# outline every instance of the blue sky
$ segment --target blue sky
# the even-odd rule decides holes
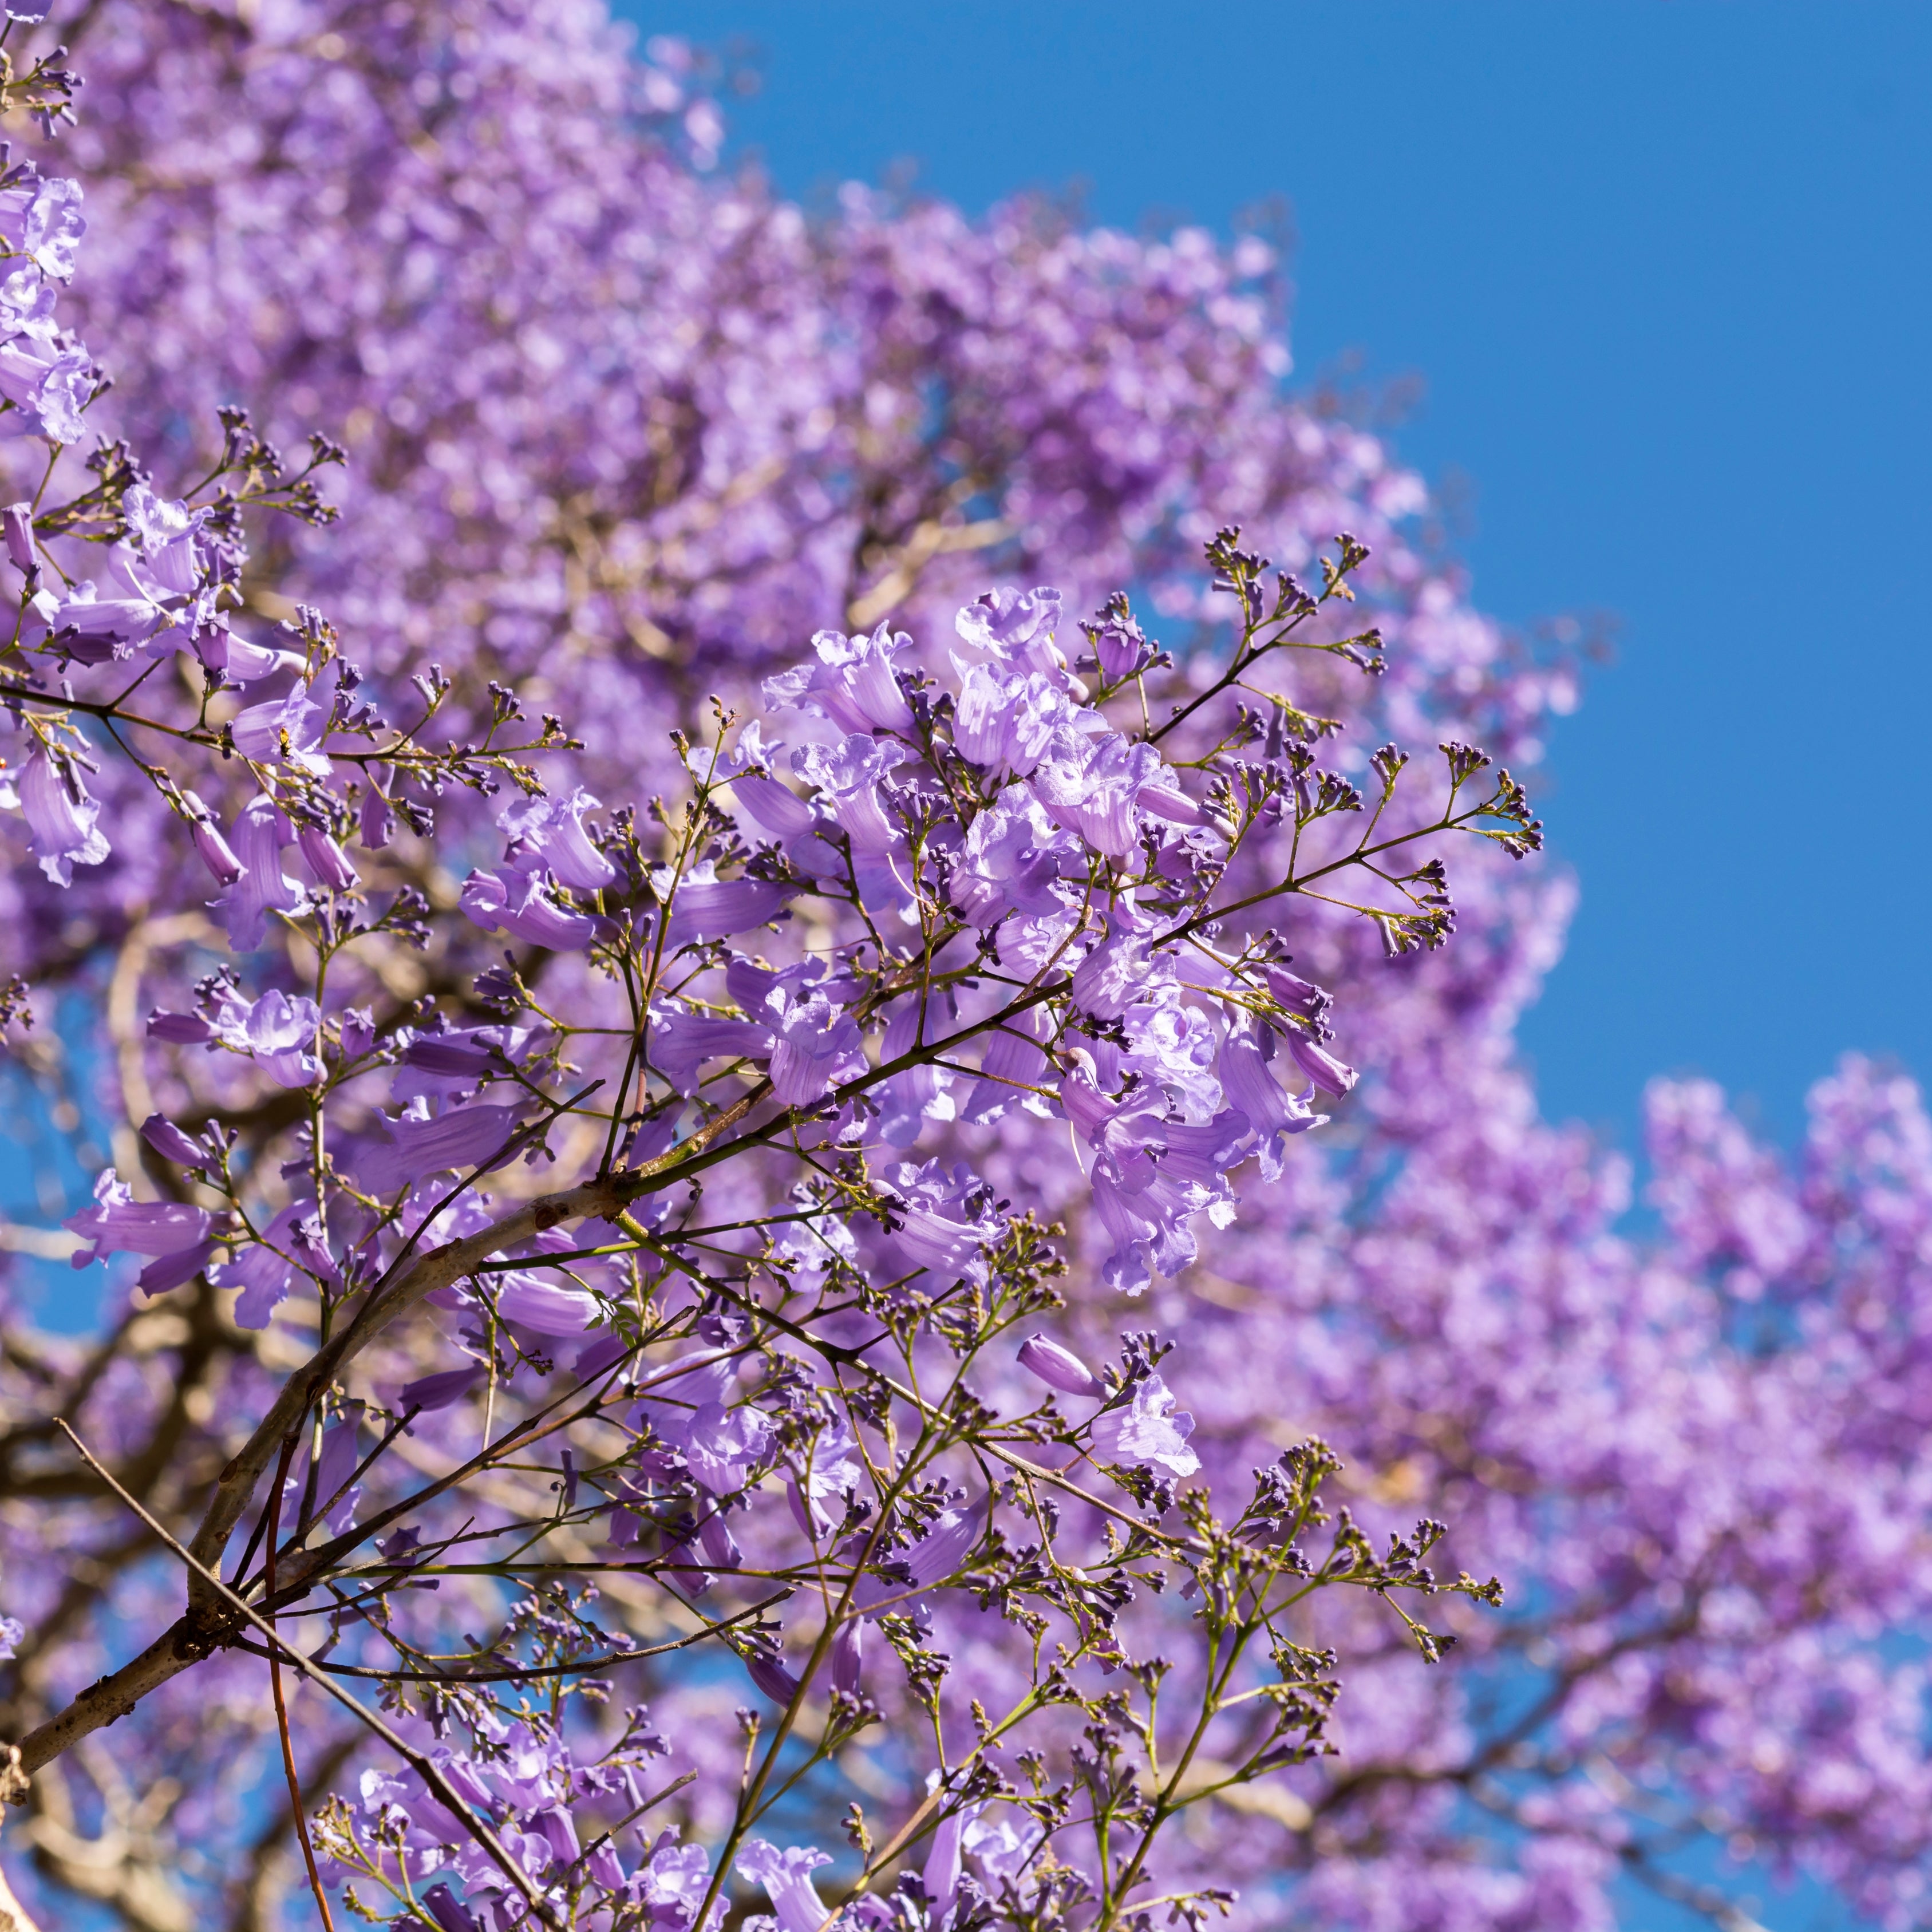
[[[1226,227],[1240,208],[1284,196],[1297,229],[1295,349],[1301,379],[1358,355],[1369,378],[1421,377],[1424,400],[1397,434],[1399,449],[1466,506],[1461,544],[1485,607],[1514,622],[1574,610],[1616,616],[1616,657],[1558,734],[1539,805],[1584,894],[1568,955],[1524,1031],[1548,1111],[1631,1138],[1643,1081],[1654,1072],[1706,1072],[1741,1093],[1768,1132],[1796,1138],[1804,1088],[1850,1046],[1932,1069],[1932,1010],[1920,994],[1929,918],[1916,869],[1928,819],[1917,724],[1932,688],[1922,578],[1932,518],[1927,362],[1932,8],[1872,4],[1351,4],[880,0],[629,0],[630,18],[719,47],[739,35],[761,49],[763,88],[733,111],[735,133],[790,194],[915,160],[920,186],[976,211],[1019,187],[1081,184],[1095,219],[1135,224],[1150,212]]]

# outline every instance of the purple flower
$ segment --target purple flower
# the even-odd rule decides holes
[[[378,778],[379,767],[370,766],[365,773],[365,787],[358,809],[358,826],[360,841],[367,850],[378,850],[387,848],[394,836],[396,821],[394,810]]]
[[[286,818],[271,798],[259,794],[243,809],[236,822],[233,844],[241,874],[226,892],[208,904],[221,916],[232,946],[238,952],[251,952],[262,945],[271,911],[292,916],[306,908],[307,896],[298,882],[282,872],[280,854],[294,838]]]
[[[771,1027],[753,1021],[729,1019],[690,1013],[666,1007],[653,1010],[649,1037],[650,1062],[680,1092],[689,1097],[698,1090],[698,1070],[705,1062],[718,1058],[760,1058],[770,1055],[774,1040]]]
[[[174,1013],[157,1010],[150,1012],[145,1025],[149,1038],[173,1044],[197,1044],[208,1042],[214,1038],[214,1028],[206,1018],[197,1015]]]
[[[457,1900],[446,1883],[439,1882],[422,1893],[420,1903],[442,1932],[482,1932],[482,1923],[465,1906]]]
[[[1222,1088],[1231,1106],[1243,1115],[1260,1138],[1258,1150],[1262,1175],[1269,1182],[1279,1178],[1282,1168],[1280,1150],[1283,1138],[1322,1124],[1326,1117],[1315,1114],[1306,1102],[1286,1092],[1268,1070],[1268,1060],[1276,1050],[1276,1036],[1271,1029],[1255,1022],[1232,1034],[1223,1044],[1216,1067]]]
[[[1174,968],[1172,954],[1154,950],[1154,938],[1160,922],[1125,897],[1108,912],[1106,937],[1086,954],[1075,969],[1072,995],[1079,1009],[1104,1018],[1119,1018],[1132,1005],[1152,1001],[1174,980]]]
[[[862,1670],[864,1640],[864,1621],[857,1615],[850,1615],[842,1622],[835,1634],[828,1653],[832,1688],[850,1696],[860,1695],[862,1684]]]
[[[321,1018],[314,1001],[272,988],[250,1004],[232,1001],[223,1007],[214,1024],[217,1037],[236,1050],[249,1054],[278,1084],[286,1088],[305,1088],[322,1073],[322,1062],[313,1052]]]
[[[1037,1827],[1030,1837],[1004,1813],[993,1820],[976,1818],[968,1823],[963,1838],[965,1852],[975,1858],[995,1885],[1010,1880],[1017,1885],[1028,1864],[1035,1858],[1046,1832]]]
[[[767,997],[765,1010],[774,1017],[770,1072],[774,1096],[786,1106],[809,1106],[825,1096],[836,1081],[863,1071],[866,1064],[858,1024],[819,987],[808,987],[800,992],[781,986]]]
[[[518,1126],[523,1110],[514,1106],[475,1104],[431,1118],[410,1115],[382,1123],[386,1138],[366,1144],[355,1156],[351,1170],[359,1186],[371,1194],[386,1195],[436,1173],[487,1166],[504,1149]]]
[[[101,580],[83,580],[62,595],[44,590],[34,598],[32,608],[46,628],[43,642],[87,665],[128,658],[136,646],[152,638],[170,619],[160,587],[146,578],[140,556],[123,544],[112,549]],[[0,371],[4,371],[6,350],[0,347]]]
[[[1201,826],[1210,823],[1204,809],[1178,787],[1156,779],[1140,785],[1134,796],[1141,811],[1168,822],[1187,826]]]
[[[966,1827],[976,1817],[980,1808],[976,1804],[946,1811],[934,1831],[932,1844],[920,1875],[926,1899],[929,1924],[942,1924],[957,1894],[962,1871],[962,1837]]]
[[[1216,1202],[1210,1191],[1156,1169],[1151,1179],[1141,1184],[1111,1156],[1096,1159],[1092,1178],[1094,1208],[1114,1246],[1101,1266],[1102,1280],[1110,1287],[1128,1294],[1138,1294],[1148,1286],[1154,1272],[1172,1278],[1197,1258],[1198,1249],[1191,1226],[1194,1215]]]
[[[582,1334],[598,1323],[602,1312],[596,1297],[587,1292],[552,1284],[520,1270],[506,1273],[500,1276],[496,1303],[500,1318],[548,1337],[568,1338]]]
[[[924,1535],[902,1554],[916,1586],[921,1591],[929,1589],[954,1574],[981,1539],[990,1504],[990,1496],[985,1496],[964,1508],[952,1507],[941,1513]]]
[[[509,870],[500,874],[478,870],[471,873],[461,889],[460,902],[463,910],[473,922],[485,931],[505,931],[526,944],[556,951],[578,950],[587,946],[597,933],[595,918],[568,910],[559,904],[542,876]]]
[[[1270,995],[1286,1010],[1314,1024],[1319,1022],[1332,1004],[1331,996],[1325,989],[1289,971],[1284,965],[1272,964],[1264,968],[1263,978]]]
[[[352,1419],[338,1422],[324,1432],[321,1451],[316,1462],[314,1504],[332,1530],[340,1535],[352,1525],[362,1492],[360,1484],[344,1490],[358,1462],[357,1422]]]
[[[826,986],[814,984],[800,968],[782,975],[758,974],[755,978],[734,965],[732,989],[758,1016],[742,1020],[689,1013],[665,1006],[653,1011],[650,1047],[650,1062],[682,1093],[692,1095],[698,1089],[699,1067],[716,1058],[768,1059],[775,1096],[785,1106],[808,1106],[824,1096],[836,1079],[864,1070],[862,1041],[857,1026],[834,1001]]]
[[[572,1372],[579,1381],[588,1382],[596,1378],[634,1352],[635,1344],[620,1331],[603,1336],[578,1353],[572,1365]]]
[[[955,620],[957,634],[970,645],[982,650],[1004,663],[1065,680],[1065,659],[1054,641],[1062,609],[1061,593],[1052,587],[1040,587],[1027,592],[1004,586],[984,592],[970,605],[958,610]]]
[[[872,1088],[872,1097],[880,1109],[879,1131],[888,1144],[901,1148],[910,1146],[917,1138],[925,1119],[951,1120],[957,1111],[951,1090],[954,1076],[947,1070],[928,1063],[908,1068]],[[928,1039],[946,1031],[944,1008],[936,1001],[929,1007],[916,993],[896,1001],[880,1044],[880,1063],[883,1067],[915,1049],[924,1010]]]
[[[504,1058],[482,1034],[502,1030],[464,1029],[444,1034],[420,1034],[411,1038],[403,1054],[403,1064],[436,1080],[458,1082],[464,1089],[475,1088]]]
[[[327,1280],[340,1279],[315,1220],[314,1202],[298,1199],[283,1208],[263,1228],[259,1240],[235,1245],[232,1260],[208,1270],[208,1280],[215,1287],[241,1291],[233,1312],[237,1325],[250,1330],[266,1328],[274,1310],[286,1296],[298,1268]]]
[[[666,949],[674,953],[684,946],[743,933],[773,920],[797,889],[752,878],[721,882],[711,877],[709,862],[688,872],[677,884],[666,932]]]
[[[228,686],[243,686],[278,671],[300,670],[303,660],[293,652],[257,645],[232,632],[222,617],[212,621],[202,623],[194,638],[193,650],[197,660]]]
[[[137,1202],[111,1166],[99,1174],[94,1190],[94,1205],[64,1220],[62,1226],[91,1245],[70,1257],[73,1267],[82,1268],[112,1252],[130,1252],[154,1257],[166,1257],[196,1248],[208,1239],[213,1220],[208,1210],[183,1203]]]
[[[820,1539],[836,1529],[845,1515],[845,1500],[859,1490],[866,1473],[856,1439],[842,1418],[821,1428],[810,1444],[801,1465],[789,1474],[787,1493],[793,1515],[804,1534]]]
[[[100,865],[110,854],[110,844],[97,827],[100,803],[88,794],[78,770],[69,759],[55,760],[44,746],[36,746],[19,782],[19,796],[31,833],[31,847],[46,878],[64,888],[71,884],[74,865]]]
[[[487,1372],[482,1364],[475,1365],[434,1373],[404,1384],[398,1394],[398,1406],[406,1412],[412,1408],[427,1414],[452,1406],[482,1382]]]
[[[1102,676],[1110,685],[1148,668],[1157,654],[1157,647],[1149,642],[1136,620],[1131,614],[1124,596],[1112,601],[1095,621],[1082,620],[1081,628],[1088,638]]]
[[[418,1033],[404,1028],[396,1036],[404,1046],[401,1068],[392,1082],[392,1096],[401,1102],[421,1096],[450,1097],[474,1093],[493,1075],[524,1063],[529,1058],[532,1036],[531,1029],[500,1024],[482,1027]],[[344,1050],[349,1055],[357,1035],[352,1028],[345,1034]]]
[[[1005,671],[982,663],[968,668],[960,682],[952,725],[953,747],[963,758],[988,772],[1005,771],[1022,778],[1033,771],[1059,734],[1078,728],[1076,717],[1062,683],[1040,672]],[[1097,714],[1084,712],[1082,718],[1097,718]]]
[[[1114,1463],[1158,1466],[1178,1478],[1192,1475],[1200,1468],[1200,1457],[1186,1444],[1196,1426],[1191,1414],[1175,1409],[1175,1400],[1160,1376],[1152,1373],[1132,1384],[1128,1400],[1096,1416],[1090,1428],[1094,1449],[1102,1459]]]
[[[788,842],[812,834],[818,822],[812,807],[776,779],[766,775],[747,772],[738,776],[731,781],[733,797],[738,811],[771,839]]]
[[[770,1420],[746,1404],[728,1408],[714,1401],[701,1403],[682,1425],[678,1438],[684,1458],[697,1480],[714,1495],[728,1496],[743,1489],[752,1469],[765,1460],[775,1433]]]
[[[271,765],[285,762],[310,776],[326,776],[333,767],[321,747],[333,716],[339,670],[332,662],[309,684],[298,683],[285,696],[243,710],[231,721],[230,734],[237,749],[252,760]]]
[[[977,814],[966,834],[963,850],[952,873],[950,896],[974,926],[989,928],[1013,910],[1036,915],[1060,910],[1072,896],[1060,880],[1084,872],[1084,853],[1076,834],[1058,828],[1038,796],[1024,787],[1013,784]]]
[[[1050,1105],[1037,1090],[1048,1083],[1048,1065],[1042,1044],[1051,1037],[1053,1021],[1044,1006],[1035,1005],[1012,1015],[987,1036],[980,1058],[980,1075],[960,1112],[960,1118],[976,1124],[988,1124],[1003,1117],[1016,1105],[1046,1118]]]
[[[895,855],[905,848],[905,833],[886,810],[878,789],[887,774],[904,762],[908,754],[902,746],[855,732],[835,747],[810,744],[794,754],[792,764],[798,776],[814,787],[850,841],[855,854]]]
[[[744,1553],[722,1514],[715,1511],[706,1516],[699,1529],[699,1542],[707,1563],[718,1570],[734,1570],[742,1564]]]
[[[1017,1356],[1020,1364],[1055,1390],[1072,1395],[1105,1400],[1109,1390],[1076,1354],[1042,1334],[1035,1334],[1022,1345]]]
[[[1154,784],[1178,792],[1154,746],[1110,732],[1090,739],[1067,732],[1059,736],[1028,782],[1057,822],[1076,828],[1088,843],[1110,858],[1124,862],[1133,856],[1139,838],[1136,808],[1142,788]]]
[[[566,799],[528,797],[518,800],[499,815],[496,824],[508,837],[505,861],[521,872],[548,871],[556,881],[575,891],[592,892],[612,884],[618,875],[610,860],[592,843],[580,824],[583,813],[598,808],[599,801],[578,788]]]
[[[829,629],[816,634],[812,641],[820,662],[765,680],[765,702],[776,709],[790,706],[817,712],[847,733],[910,730],[912,715],[893,671],[892,659],[912,641],[882,622],[874,634],[851,638]]]
[[[29,259],[43,274],[62,282],[70,280],[75,268],[78,247],[88,226],[80,211],[83,194],[79,183],[68,178],[44,177],[28,169],[10,186],[0,191],[0,240],[11,255]],[[44,17],[46,8],[28,8],[19,0],[14,0],[7,13],[9,19],[37,21]]]
[[[700,1845],[669,1842],[668,1834],[654,1846],[646,1868],[641,1874],[645,1902],[652,1907],[653,1922],[680,1929],[693,1927],[710,1883],[708,1856]],[[706,1929],[710,1932],[722,1917],[722,1900]]]
[[[55,292],[31,268],[22,265],[0,278],[0,396],[20,412],[16,425],[55,443],[72,444],[82,440],[86,433],[83,410],[98,380],[98,371],[83,346],[60,328],[54,317]]]
[[[754,1684],[768,1698],[782,1706],[788,1706],[799,1693],[799,1679],[776,1657],[762,1651],[753,1650],[746,1652],[742,1660]],[[739,1868],[742,1871],[745,1869],[741,1860]]]
[[[754,1839],[745,1845],[736,1858],[736,1869],[740,1876],[764,1887],[775,1910],[779,1932],[821,1932],[828,1915],[812,1882],[811,1873],[832,1862],[829,1856],[813,1848],[796,1847],[781,1851],[766,1840]]]
[[[1144,1186],[1153,1178],[1154,1154],[1163,1142],[1167,1105],[1164,1095],[1144,1084],[1118,1104],[1102,1094],[1084,1071],[1076,1070],[1063,1078],[1060,1088],[1061,1107],[1082,1139],[1130,1186]]]
[[[934,1159],[918,1167],[904,1162],[886,1170],[881,1178],[880,1191],[892,1203],[895,1221],[893,1240],[897,1247],[916,1264],[944,1275],[983,1279],[985,1245],[998,1238],[1001,1225],[986,1199],[982,1186],[964,1164],[947,1171]]]
[[[158,1296],[185,1283],[200,1272],[214,1251],[217,1244],[212,1237],[192,1246],[156,1258],[141,1270],[136,1279],[136,1286],[145,1296]]]
[[[160,496],[148,484],[137,483],[126,491],[123,510],[140,560],[140,568],[146,582],[164,595],[178,598],[191,598],[200,586],[204,572],[197,539],[208,514],[206,509],[192,510],[185,502]]]

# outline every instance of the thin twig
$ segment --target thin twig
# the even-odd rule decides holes
[[[282,1759],[290,1798],[292,1818],[302,1852],[310,1886],[326,1932],[335,1932],[333,1918],[321,1880],[309,1829],[294,1754],[283,1684],[278,1648],[272,1643],[268,1651],[272,1695]],[[267,1616],[272,1628],[274,1619],[275,1558],[281,1500],[296,1442],[293,1432],[285,1438],[268,1504],[270,1513],[267,1540]]]
[[[420,1778],[454,1820],[470,1833],[514,1886],[542,1923],[557,1929],[558,1920],[524,1870],[512,1858],[492,1828],[473,1814],[438,1767],[322,1672],[215,1574],[192,1556],[95,1458],[63,1418],[56,1420],[84,1462],[178,1558],[243,1618],[286,1654],[291,1663],[392,1748]]]

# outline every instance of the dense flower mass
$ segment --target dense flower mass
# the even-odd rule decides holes
[[[1630,1877],[1733,1924],[1753,1858],[1820,1877],[1888,1927],[1922,1923],[1932,1865],[1917,1638],[1928,1606],[1918,1342],[1932,1134],[1909,1082],[1856,1060],[1824,1088],[1795,1175],[1695,1083],[1652,1094],[1656,1239],[1628,1241],[1622,1165],[1538,1120],[1510,1036],[1558,946],[1566,902],[1519,783],[1570,674],[1484,621],[1411,527],[1423,494],[1344,414],[1286,395],[1276,264],[1262,240],[1133,239],[1017,204],[982,222],[854,190],[815,220],[716,167],[722,124],[688,52],[657,42],[634,60],[590,3],[105,4],[40,28],[14,7],[1,82],[17,142],[0,182],[0,529],[18,613],[0,668],[5,1036],[16,1089],[92,1186],[14,1242],[110,1282],[96,1334],[43,1334],[10,1295],[0,1360],[0,1736],[18,1747],[0,1856],[44,1922],[259,1928],[353,1911],[416,1927],[1136,1928],[1218,1917],[1388,1931],[1604,1926]]]

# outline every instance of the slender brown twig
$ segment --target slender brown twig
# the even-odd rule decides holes
[[[333,1918],[321,1880],[308,1822],[296,1763],[284,1690],[278,1647],[272,1642],[268,1652],[272,1694],[282,1757],[296,1832],[302,1847],[310,1886],[326,1932],[335,1932]],[[280,1507],[296,1440],[292,1431],[284,1441],[268,1503],[269,1514],[266,1553],[267,1619],[272,1630],[274,1620],[275,1570]]]
[[[418,1774],[455,1820],[472,1836],[525,1900],[539,1922],[554,1928],[558,1925],[555,1914],[489,1825],[476,1815],[437,1766],[310,1663],[298,1649],[288,1644],[268,1622],[170,1534],[90,1452],[69,1424],[58,1417],[56,1420],[83,1461],[162,1543],[236,1613],[262,1634],[302,1672],[393,1750]]]

